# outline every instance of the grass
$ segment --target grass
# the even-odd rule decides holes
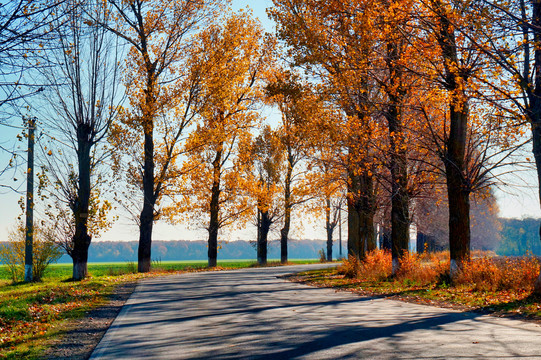
[[[464,270],[452,283],[447,270],[449,266],[448,253],[420,255],[408,255],[401,260],[402,270],[393,277],[391,275],[391,258],[389,252],[377,251],[369,254],[365,262],[346,261],[337,269],[330,269],[307,272],[295,277],[296,281],[351,291],[364,295],[388,297],[406,301],[496,314],[502,316],[518,316],[537,320],[541,320],[541,298],[533,293],[533,284],[539,272],[539,262],[535,257],[503,258],[490,257],[482,254],[465,265]]]
[[[52,340],[60,336],[71,327],[70,320],[83,317],[87,311],[106,303],[116,285],[144,278],[193,271],[201,271],[206,269],[207,261],[154,261],[152,273],[140,274],[136,273],[136,263],[93,263],[88,265],[89,277],[81,282],[70,281],[72,266],[68,264],[52,264],[41,282],[12,284],[5,266],[0,266],[0,359],[39,359]],[[248,260],[226,260],[218,262],[217,270],[245,268],[255,266],[254,261]],[[291,263],[314,263],[318,260],[292,260]],[[277,265],[279,262],[270,262],[269,265]]]

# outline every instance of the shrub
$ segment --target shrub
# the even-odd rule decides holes
[[[539,262],[536,258],[529,256],[530,257],[510,258],[492,258],[486,257],[475,259],[465,263],[462,270],[456,280],[456,284],[471,285],[474,290],[483,291],[513,290],[531,290],[538,275],[540,266]]]
[[[444,258],[441,254],[419,254],[406,252],[400,260],[400,267],[396,275],[397,280],[406,280],[421,285],[437,282],[447,270],[449,266],[449,260]]]
[[[343,275],[347,278],[356,278],[359,276],[360,270],[360,262],[355,256],[349,255],[348,259],[343,261],[341,265],[337,268],[338,273]]]
[[[391,275],[392,269],[392,263],[391,252],[388,250],[380,250],[376,249],[367,253],[365,260],[361,262],[361,267],[360,272],[361,276],[367,280],[374,281],[379,281],[387,279]]]
[[[324,249],[320,249],[318,252],[319,258],[319,262],[323,263],[327,262],[327,260],[326,253]]]
[[[57,261],[64,253],[56,243],[55,244],[53,230],[39,226],[34,226],[33,253],[33,281],[40,281],[49,265]],[[26,234],[25,227],[20,223],[18,227],[10,232],[8,237],[9,243],[0,246],[0,263],[6,265],[12,281],[14,283],[24,280],[25,264],[25,242]]]

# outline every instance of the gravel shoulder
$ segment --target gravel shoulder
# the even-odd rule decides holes
[[[137,282],[129,282],[117,286],[106,304],[88,312],[84,318],[71,321],[65,326],[68,330],[53,342],[52,346],[47,350],[43,356],[44,359],[58,359],[85,360],[89,358],[93,351],[120,311],[122,307],[136,288]]]

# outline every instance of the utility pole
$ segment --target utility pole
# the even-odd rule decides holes
[[[34,154],[35,132],[35,117],[27,117],[28,125],[28,157],[27,180],[26,205],[26,228],[25,251],[25,270],[24,281],[29,282],[33,281],[33,247],[34,229],[33,222],[34,198],[33,190],[34,168]]]

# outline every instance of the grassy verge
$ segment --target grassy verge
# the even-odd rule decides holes
[[[179,262],[154,262],[152,273],[142,274],[135,273],[136,263],[119,263],[89,264],[89,278],[79,282],[70,281],[72,267],[68,264],[55,264],[50,267],[42,282],[26,284],[10,284],[9,276],[4,266],[0,266],[0,359],[38,359],[52,339],[62,335],[68,328],[70,320],[81,318],[91,309],[105,304],[117,285],[143,278],[193,271],[206,271],[206,261],[181,261]],[[255,266],[253,260],[227,260],[218,262],[218,270],[245,268]],[[290,263],[312,263],[316,260],[294,260]]]
[[[419,255],[404,260],[403,270],[394,277],[390,276],[391,270],[390,255],[383,252],[376,254],[370,254],[366,262],[355,265],[348,261],[337,269],[329,269],[306,272],[292,278],[293,280],[317,286],[328,287],[354,292],[361,295],[386,297],[411,302],[494,314],[500,316],[517,317],[541,321],[541,297],[534,295],[532,286],[539,270],[537,258],[479,258],[472,261],[452,285],[446,271],[448,262],[441,260],[446,254],[440,254],[431,259]]]

